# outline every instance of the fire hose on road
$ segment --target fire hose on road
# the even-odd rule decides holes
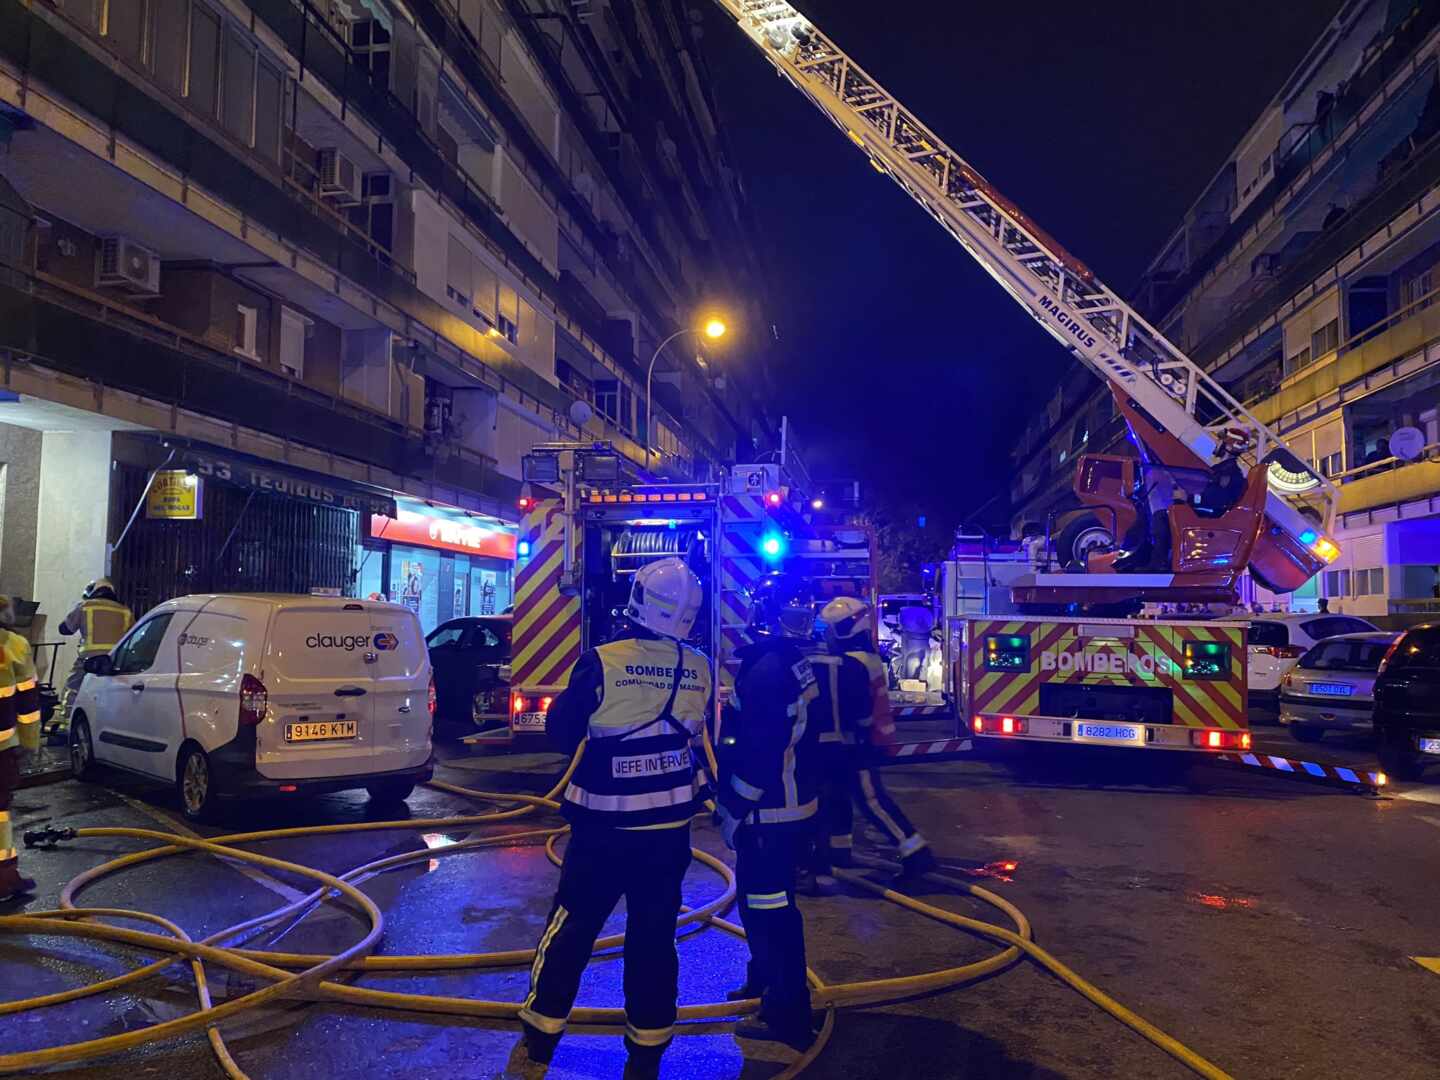
[[[438,831],[487,826],[559,806],[557,799],[584,752],[583,743],[560,781],[544,796],[482,792],[438,781],[430,786],[449,793],[512,806],[485,813],[434,819],[313,826],[234,834],[206,840],[158,830],[114,827],[65,830],[57,838],[120,838],[152,842],[157,846],[115,858],[77,876],[62,890],[59,909],[0,918],[0,934],[73,937],[128,946],[160,957],[128,973],[58,993],[0,1003],[0,1016],[19,1014],[133,986],[184,960],[191,965],[199,1008],[193,1013],[137,1030],[25,1052],[0,1054],[0,1075],[93,1060],[205,1029],[219,1064],[233,1080],[247,1078],[227,1048],[218,1024],[279,1000],[329,1001],[380,1008],[477,1018],[515,1020],[520,1003],[378,990],[335,981],[344,972],[426,973],[531,964],[534,949],[439,955],[374,955],[384,935],[384,914],[356,883],[375,874],[420,861],[542,838],[551,863],[561,864],[557,843],[569,828],[554,826],[470,839],[437,849],[426,848],[376,860],[337,876],[301,864],[248,851],[240,845],[282,839],[377,831]],[[1004,945],[1004,949],[980,961],[920,974],[829,984],[811,971],[812,1001],[826,1016],[816,1044],[780,1074],[783,1079],[799,1075],[826,1046],[838,1008],[885,1003],[958,986],[1004,969],[1026,956],[1202,1077],[1229,1080],[1225,1072],[1099,990],[1034,943],[1029,922],[1020,910],[992,891],[936,873],[929,878],[1000,909],[1014,925],[1006,927],[963,916],[888,888],[860,874],[841,871],[845,880],[921,915]],[[137,865],[194,851],[308,878],[319,887],[294,902],[196,941],[172,921],[143,911],[75,905],[77,895],[96,882]],[[290,953],[224,946],[223,942],[302,915],[334,894],[345,897],[368,920],[369,928],[355,943],[333,955]],[[723,861],[697,848],[693,857],[720,876],[725,889],[701,906],[683,910],[676,929],[702,923],[743,938],[744,930],[719,916],[735,899],[734,873]],[[208,989],[207,964],[268,981],[263,987],[216,1005]],[[681,1022],[730,1020],[756,1011],[758,999],[681,1006]],[[624,1011],[617,1008],[575,1007],[570,1018],[576,1024],[624,1027]],[[598,939],[596,954],[622,944],[623,933]],[[137,921],[151,924],[155,931],[134,930],[99,920]]]

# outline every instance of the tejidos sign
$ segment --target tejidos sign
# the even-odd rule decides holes
[[[171,520],[198,520],[202,515],[203,502],[201,481],[198,475],[182,470],[160,470],[155,473],[148,490],[145,501],[146,518],[150,519]]]
[[[369,513],[393,515],[396,511],[393,498],[361,488],[326,481],[321,477],[273,468],[240,459],[189,451],[182,455],[192,469],[202,477],[265,493],[299,499],[323,505]]]

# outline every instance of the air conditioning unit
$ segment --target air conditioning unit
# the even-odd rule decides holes
[[[101,249],[96,278],[97,285],[117,287],[135,296],[159,296],[161,259],[154,253],[121,236],[102,237]]]
[[[346,206],[360,205],[362,198],[362,179],[360,170],[355,163],[335,147],[321,148],[317,154],[317,167],[320,195],[333,199],[337,205]]]

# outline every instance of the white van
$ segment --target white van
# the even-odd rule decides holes
[[[102,763],[175,785],[185,815],[196,820],[210,815],[220,797],[232,796],[300,796],[364,787],[376,801],[401,801],[433,772],[431,735],[434,692],[427,650],[416,614],[401,605],[316,596],[235,594],[184,596],[159,605],[144,616],[109,654],[89,659],[71,718],[70,743],[74,775],[85,778]]]

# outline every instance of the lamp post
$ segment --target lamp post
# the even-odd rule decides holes
[[[713,340],[724,336],[727,329],[725,323],[718,318],[711,318],[700,328],[682,328],[663,340],[655,350],[647,369],[646,390],[646,429],[645,434],[646,466],[648,470],[654,430],[652,389],[654,369],[660,355],[668,344],[680,337],[689,334],[701,334]]]

